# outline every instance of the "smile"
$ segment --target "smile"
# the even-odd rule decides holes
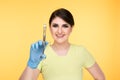
[[[56,34],[56,37],[58,38],[62,38],[66,35],[62,34],[62,35]]]

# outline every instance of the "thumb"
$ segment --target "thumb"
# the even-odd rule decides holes
[[[44,55],[43,53],[40,57],[40,58],[45,59],[46,57],[45,53]]]

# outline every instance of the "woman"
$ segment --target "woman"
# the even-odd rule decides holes
[[[52,13],[52,14],[50,18],[49,23],[51,33],[54,40],[53,44],[51,44],[46,45],[45,51],[43,55],[43,50],[42,41],[39,41],[31,45],[30,53],[30,57],[28,61],[28,64],[20,78],[20,80],[37,80],[37,78],[40,72],[44,75],[43,76],[44,80],[82,80],[82,69],[83,67],[87,69],[89,73],[93,76],[94,80],[105,80],[104,74],[103,73],[98,65],[95,61],[95,60],[89,52],[82,46],[74,45],[68,42],[70,41],[68,40],[73,28],[74,24],[74,20],[72,14],[67,10],[63,8],[61,8],[56,10]],[[47,44],[47,42],[45,43]]]

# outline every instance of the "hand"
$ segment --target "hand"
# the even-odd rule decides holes
[[[43,52],[44,48],[45,48],[48,43],[49,42],[45,42],[46,45],[45,46],[45,47],[42,45],[42,41],[39,41],[31,45],[30,52],[30,56],[28,62],[28,66],[33,69],[37,68],[37,67],[41,60],[45,59],[46,57],[44,53]]]

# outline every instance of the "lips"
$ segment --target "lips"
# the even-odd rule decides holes
[[[62,38],[66,35],[62,34],[56,34],[56,37],[58,38]]]

